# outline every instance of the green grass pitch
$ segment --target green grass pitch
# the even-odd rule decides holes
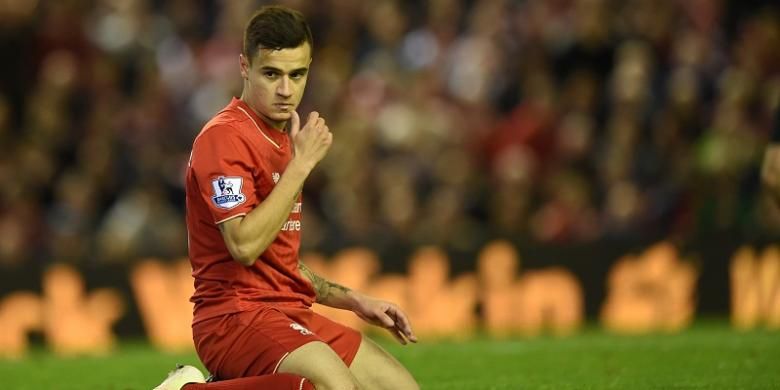
[[[567,338],[543,337],[528,339],[497,340],[481,337],[465,342],[424,342],[406,348],[387,340],[380,341],[411,370],[423,389],[748,389],[780,389],[780,332],[759,331],[737,332],[730,329],[726,324],[698,324],[688,330],[674,335],[620,336],[609,334],[597,329],[589,329]],[[195,354],[171,355],[157,352],[142,343],[125,343],[112,355],[99,358],[56,358],[39,347],[21,361],[0,360],[0,389],[99,389],[104,390],[149,389],[157,385],[177,362],[200,365]]]

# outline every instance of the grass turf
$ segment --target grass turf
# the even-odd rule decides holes
[[[700,324],[680,333],[672,335],[620,336],[608,334],[596,329],[588,329],[574,336],[563,338],[544,337],[528,339],[495,340],[486,338],[478,338],[465,342],[451,342],[421,343],[408,348],[385,341],[380,342],[410,369],[424,389],[780,389],[780,332],[757,331],[736,333],[724,324]],[[35,349],[22,361],[0,361],[0,389],[99,389],[104,390],[149,389],[157,385],[177,362],[200,366],[195,353],[176,355],[160,353],[142,343],[125,343],[111,356],[96,358],[56,358],[42,349]]]

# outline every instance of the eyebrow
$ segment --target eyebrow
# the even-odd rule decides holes
[[[281,69],[275,67],[269,66],[262,66],[264,67],[260,67],[261,71],[272,71],[280,73],[284,73],[285,72]],[[289,72],[290,74],[295,73],[306,72],[308,71],[308,67],[303,67],[299,68],[296,68]]]

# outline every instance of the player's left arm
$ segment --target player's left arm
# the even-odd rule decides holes
[[[352,311],[362,319],[368,323],[388,329],[400,343],[405,344],[409,341],[418,342],[406,315],[398,306],[393,303],[370,297],[352,290],[337,283],[326,280],[309,269],[306,265],[299,261],[299,269],[302,275],[310,281],[315,290],[317,303],[336,308]]]

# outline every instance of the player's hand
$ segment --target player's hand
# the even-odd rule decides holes
[[[780,145],[776,144],[770,144],[766,149],[762,165],[761,174],[763,183],[769,190],[775,200],[780,202]]]
[[[332,143],[332,134],[325,122],[324,118],[320,117],[318,112],[314,111],[309,114],[308,119],[302,129],[300,126],[300,118],[296,111],[291,111],[290,135],[294,148],[294,158],[305,164],[308,169],[313,169],[316,164],[326,155]]]
[[[368,323],[388,329],[400,343],[405,345],[409,341],[417,343],[417,337],[415,336],[410,323],[405,313],[396,305],[392,303],[368,297],[362,296],[354,310],[359,317]]]

